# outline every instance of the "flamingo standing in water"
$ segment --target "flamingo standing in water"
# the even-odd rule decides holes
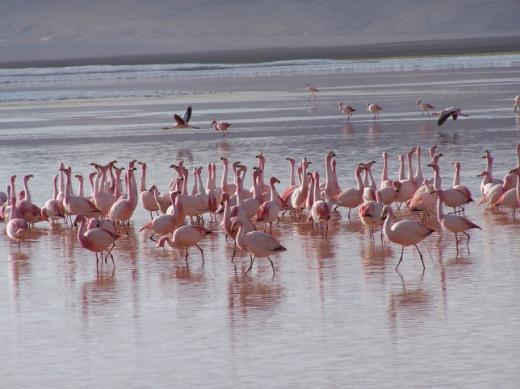
[[[79,227],[77,235],[78,241],[82,247],[96,254],[96,264],[99,265],[99,259],[98,255],[107,249],[108,253],[105,258],[101,254],[101,259],[106,260],[108,256],[110,256],[115,267],[114,259],[111,253],[115,241],[119,236],[112,231],[103,228],[96,227],[87,229],[87,218],[83,215],[79,215],[76,219],[79,223]]]
[[[456,215],[450,214],[445,215],[443,212],[443,205],[442,205],[445,200],[445,195],[444,190],[440,189],[436,191],[438,196],[437,205],[437,217],[440,224],[447,230],[455,234],[456,244],[456,249],[458,254],[458,246],[459,244],[458,233],[464,233],[467,237],[467,247],[469,253],[469,247],[470,235],[466,231],[473,228],[482,229],[480,227],[471,221],[467,218],[463,216]]]
[[[320,194],[319,173],[315,172],[313,175],[313,196],[314,200],[311,209],[311,216],[313,220],[319,227],[322,237],[323,238],[327,236],[328,230],[328,222],[331,217],[331,209],[328,202],[320,199]],[[322,225],[325,224],[325,227]]]
[[[427,103],[420,101],[422,100],[417,100],[416,104],[421,111],[421,116],[423,116],[425,112],[428,115],[426,116],[430,116],[430,110],[436,108],[431,104]]]
[[[363,182],[361,178],[361,174],[364,168],[358,165],[355,170],[355,174],[357,185],[357,187],[348,189],[338,194],[335,200],[337,204],[335,208],[336,209],[341,206],[345,207],[349,209],[348,216],[349,221],[350,219],[351,209],[357,207],[362,204],[363,200],[364,186]]]
[[[153,219],[153,212],[158,213],[159,206],[155,198],[153,187],[149,190],[146,187],[146,180],[147,164],[144,162],[138,162],[139,165],[141,165],[142,171],[140,186],[140,197],[142,205],[145,210],[149,211],[152,221]]]
[[[53,176],[53,194],[51,199],[46,201],[45,205],[41,209],[41,215],[44,220],[50,220],[53,225],[54,221],[64,217],[65,216],[62,211],[59,205],[59,201],[57,199],[57,189],[58,175]]]
[[[244,223],[241,219],[234,221],[232,228],[237,225],[239,229],[236,237],[237,245],[243,250],[250,254],[251,258],[250,266],[245,273],[246,274],[251,270],[255,259],[260,258],[267,258],[271,265],[274,277],[275,272],[274,264],[269,256],[278,252],[286,251],[286,248],[284,247],[272,236],[260,231],[245,232]]]
[[[347,116],[347,121],[349,121],[353,113],[354,112],[356,111],[352,106],[348,105],[346,105],[342,102],[340,102],[338,108],[340,112]]]
[[[204,264],[204,251],[197,243],[205,237],[213,232],[201,226],[184,225],[175,230],[172,237],[169,235],[162,236],[157,243],[157,247],[164,247],[166,242],[170,247],[179,248],[184,248],[186,253],[185,258],[186,265],[188,266],[188,257],[189,255],[188,248],[195,245],[201,253],[202,257],[202,261]]]
[[[517,95],[514,99],[513,105],[514,111],[515,112],[517,112],[517,108],[520,107],[520,95]]]
[[[370,103],[366,103],[366,110],[371,113],[373,114],[373,120],[375,120],[380,114],[380,113],[383,109],[382,107],[376,104]]]
[[[312,85],[313,84],[308,83],[307,86],[307,90],[309,94],[309,100],[313,100],[316,101],[317,99],[317,94],[319,90],[319,89]]]
[[[400,258],[395,270],[397,270],[402,260],[405,246],[415,246],[420,256],[421,261],[424,271],[425,267],[422,254],[417,245],[421,241],[434,232],[434,230],[426,226],[422,223],[414,220],[403,220],[393,223],[393,211],[391,206],[385,206],[384,211],[386,212],[387,216],[383,226],[384,234],[391,242],[401,245],[402,249]]]
[[[215,120],[213,120],[211,124],[212,128],[213,128],[217,131],[222,133],[222,136],[226,136],[228,134],[228,130],[230,126],[231,128],[231,124],[227,122],[218,122]]]
[[[282,201],[274,185],[281,182],[275,177],[270,177],[270,186],[271,196],[270,201],[267,201],[261,204],[257,212],[257,221],[260,222],[269,223],[269,233],[272,234],[272,223],[279,220],[278,215],[282,208]]]
[[[7,224],[6,230],[7,236],[18,244],[19,252],[21,249],[20,245],[21,241],[25,240],[26,234],[29,229],[29,225],[26,220],[22,219],[19,210],[14,201],[13,201],[10,207],[9,221]],[[8,186],[8,197],[11,197],[11,191],[13,186]]]
[[[128,198],[121,198],[114,203],[110,209],[109,214],[109,219],[113,222],[119,222],[124,228],[128,235],[128,230],[126,230],[125,223],[129,222],[129,220],[132,216],[134,211],[133,203],[137,201],[136,192],[131,188],[132,184],[133,176],[133,172],[137,168],[129,168],[126,173],[126,178]]]
[[[161,215],[149,222],[142,226],[140,231],[147,230],[153,232],[148,238],[154,241],[154,235],[158,235],[161,236],[173,233],[175,229],[184,224],[185,220],[185,216],[184,211],[182,205],[182,201],[178,196],[181,192],[171,192],[170,196],[173,207],[173,214],[165,214]]]

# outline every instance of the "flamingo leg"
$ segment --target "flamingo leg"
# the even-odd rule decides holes
[[[467,237],[467,246],[468,254],[470,254],[469,244],[470,240],[470,235],[464,231],[463,232]]]
[[[459,234],[455,233],[456,245],[456,250],[457,256],[459,251],[458,247],[459,245],[458,235]]]
[[[351,220],[351,208],[349,208],[348,217],[349,220]]]
[[[273,272],[273,277],[276,272],[275,269],[273,262],[270,258],[269,256],[267,257],[271,265]]]
[[[201,252],[202,260],[203,265],[204,263],[204,253],[202,248],[197,244],[194,245],[199,249],[199,251]]]
[[[251,260],[249,268],[246,270],[245,274],[248,274],[249,272],[252,268],[254,261],[254,257],[251,256]]]
[[[423,271],[425,270],[424,259],[423,261],[423,256],[417,245],[417,243],[415,246],[420,256],[421,262],[423,267]]]
[[[403,244],[401,253],[400,258],[397,265],[395,269],[397,272],[397,270],[399,266],[402,261],[404,252],[404,246]]]

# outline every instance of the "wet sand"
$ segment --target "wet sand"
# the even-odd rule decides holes
[[[348,222],[345,212],[331,223],[329,239],[324,241],[304,220],[284,218],[274,234],[289,251],[273,258],[277,271],[274,279],[268,262],[258,260],[249,277],[243,275],[249,260],[241,254],[236,270],[229,261],[233,249],[215,222],[208,225],[216,233],[201,244],[207,257],[203,267],[198,253],[193,251],[188,268],[178,250],[158,250],[139,229],[150,217],[140,207],[132,220],[131,235],[118,241],[115,251],[116,269],[108,264],[97,274],[94,256],[79,247],[69,227],[39,224],[20,254],[3,232],[0,241],[0,326],[4,335],[0,339],[0,385],[7,387],[191,387],[195,385],[260,387],[324,387],[337,386],[372,387],[515,387],[520,381],[519,362],[520,219],[472,204],[465,214],[484,229],[472,232],[470,254],[464,245],[457,256],[453,235],[437,231],[421,245],[427,269],[423,274],[418,255],[408,248],[398,274],[394,270],[401,248],[391,244],[372,243],[356,215]],[[192,168],[225,156],[252,166],[255,154],[262,149],[267,159],[267,174],[279,177],[282,191],[288,183],[287,156],[308,157],[323,176],[325,152],[336,151],[341,188],[354,186],[353,172],[356,162],[376,159],[376,177],[380,175],[382,150],[389,151],[391,176],[397,175],[396,153],[405,153],[413,144],[440,145],[443,186],[451,184],[452,160],[462,160],[462,180],[478,200],[480,180],[474,176],[486,167],[481,156],[485,148],[491,149],[495,158],[495,175],[500,177],[517,164],[514,146],[520,139],[520,117],[512,114],[512,98],[520,88],[520,68],[386,73],[178,81],[174,86],[195,92],[187,96],[147,99],[116,99],[3,104],[0,108],[1,155],[0,178],[5,183],[9,174],[35,174],[31,187],[35,203],[42,204],[51,194],[51,178],[60,159],[72,165],[76,173],[87,174],[89,161],[139,159],[149,163],[148,186],[156,182],[163,191],[172,174],[168,166],[182,158]],[[471,117],[437,128],[434,121],[421,117],[414,104],[419,97],[441,106],[460,105]],[[174,112],[182,112],[188,102],[194,106],[193,123],[202,130],[160,131]],[[233,122],[229,137],[222,138],[208,127],[213,118]],[[365,101],[375,101],[384,107],[381,119],[374,123],[361,107]],[[349,124],[338,113],[335,104],[342,100],[360,109]],[[309,77],[320,89],[317,105],[308,103],[305,86]]]

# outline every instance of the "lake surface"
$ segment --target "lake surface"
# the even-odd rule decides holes
[[[180,251],[157,249],[139,229],[150,217],[140,206],[133,218],[129,236],[118,240],[114,253],[117,267],[106,265],[97,273],[94,255],[81,248],[69,226],[38,224],[20,252],[7,238],[4,226],[0,240],[0,386],[8,388],[73,387],[207,387],[517,387],[520,383],[520,218],[478,206],[480,179],[475,176],[485,169],[483,149],[490,149],[495,159],[494,176],[501,177],[517,164],[515,145],[520,142],[520,117],[513,114],[512,99],[520,93],[520,55],[353,62],[345,61],[254,65],[181,70],[149,65],[118,69],[46,69],[0,70],[0,185],[4,188],[11,173],[18,176],[18,191],[24,174],[35,174],[29,185],[35,202],[41,206],[50,196],[58,159],[72,165],[74,174],[88,174],[90,162],[142,160],[149,164],[148,186],[156,183],[162,192],[173,175],[169,165],[181,159],[191,168],[225,156],[252,166],[259,150],[267,156],[266,175],[281,179],[280,192],[287,187],[289,171],[286,157],[309,158],[324,177],[324,155],[330,150],[336,151],[341,188],[354,187],[353,169],[358,162],[377,159],[374,171],[379,182],[382,150],[390,154],[390,176],[397,176],[397,155],[420,143],[424,148],[423,169],[430,176],[425,150],[434,143],[440,146],[443,187],[451,186],[452,160],[462,161],[462,182],[470,188],[477,202],[467,207],[466,215],[484,229],[471,231],[471,254],[463,244],[457,256],[453,235],[437,231],[420,245],[427,266],[424,274],[417,253],[408,248],[398,273],[394,271],[401,250],[397,245],[372,243],[356,212],[349,222],[345,212],[331,223],[328,241],[301,219],[284,218],[274,233],[288,251],[273,257],[277,271],[274,279],[268,261],[258,260],[249,276],[242,275],[249,265],[247,256],[240,254],[236,270],[229,261],[233,250],[217,223],[207,224],[215,233],[201,244],[207,259],[202,267],[199,253],[193,250],[188,268]],[[421,116],[414,104],[418,97],[439,107],[458,106],[471,116],[437,128],[435,121]],[[161,130],[176,112],[181,114],[189,103],[193,106],[193,123],[202,130]],[[231,121],[230,136],[223,138],[208,126],[212,119]],[[339,100],[358,108],[349,124],[336,109]],[[363,103],[376,102],[385,109],[375,123]],[[307,81],[320,88],[316,105],[307,100]],[[402,210],[398,217],[412,217]],[[220,182],[221,164],[216,173]]]

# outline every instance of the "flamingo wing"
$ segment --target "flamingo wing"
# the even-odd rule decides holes
[[[174,119],[176,123],[176,125],[180,127],[182,126],[186,126],[186,123],[183,118],[176,114],[174,114]]]
[[[460,216],[461,220],[471,229],[472,228],[482,229],[481,227],[477,225],[467,218],[466,217]]]
[[[269,202],[265,202],[261,204],[258,210],[256,215],[257,217],[257,221],[261,221],[266,219],[268,217],[269,213]]]
[[[188,124],[191,118],[192,112],[192,107],[190,106],[188,106],[185,113],[183,117],[184,122],[187,124]]]
[[[456,112],[456,109],[454,108],[448,108],[444,110],[439,114],[439,120],[438,118],[437,124],[438,126],[442,126],[448,119],[451,116]]]
[[[454,188],[458,191],[468,199],[469,200],[467,201],[472,200],[472,195],[470,191],[467,187],[461,185]]]

